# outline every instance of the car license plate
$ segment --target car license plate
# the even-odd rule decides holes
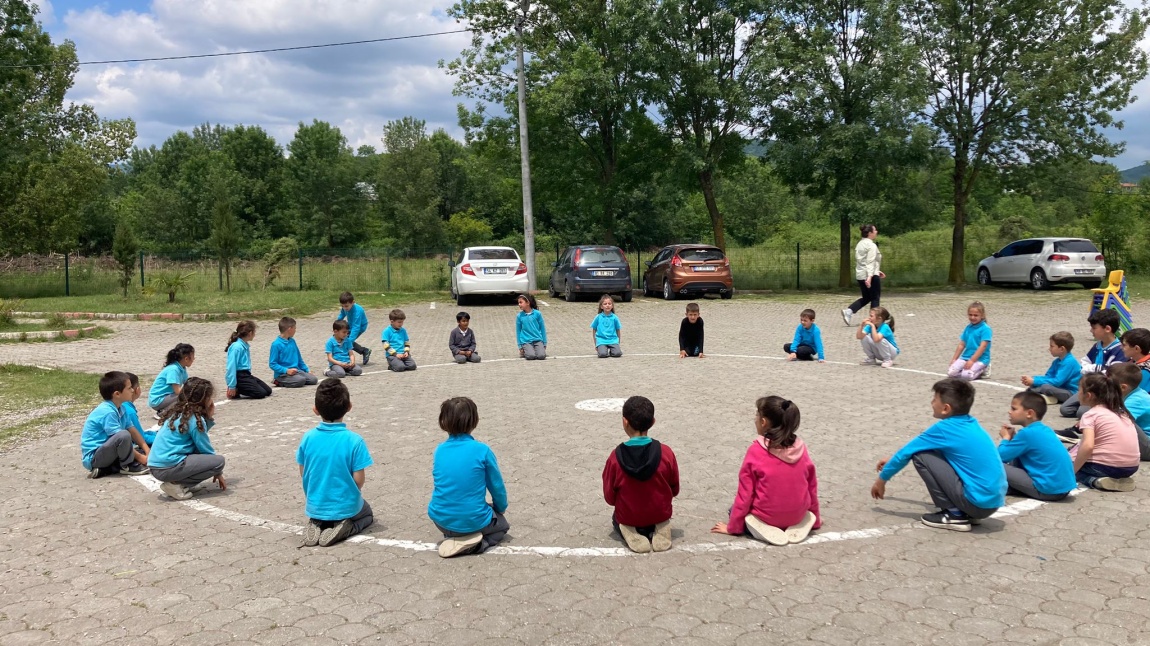
[[[612,276],[616,273],[613,271],[593,271],[591,275],[598,277],[607,277]]]
[[[484,268],[484,274],[506,274],[508,269],[504,268],[500,268]]]
[[[697,272],[701,271],[704,272],[714,272],[717,268],[714,266],[702,265],[704,266],[696,266],[692,269]]]
[[[1095,271],[1091,269],[1075,269],[1075,275],[1092,275]]]

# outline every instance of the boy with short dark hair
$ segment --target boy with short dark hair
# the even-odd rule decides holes
[[[381,338],[387,358],[389,369],[395,372],[400,372],[416,370],[417,366],[411,355],[409,338],[407,331],[403,326],[407,315],[400,309],[393,309],[389,314],[390,325],[382,330]]]
[[[800,324],[796,327],[792,342],[784,345],[783,349],[788,361],[800,360],[807,361],[817,358],[819,363],[824,363],[825,357],[820,328],[814,324],[816,314],[814,310],[807,308],[800,313]]]
[[[365,469],[374,463],[363,437],[348,429],[342,420],[352,407],[348,389],[339,379],[327,378],[317,387],[313,412],[323,420],[318,426],[305,433],[297,450],[296,459],[299,466],[305,498],[308,521],[303,540],[303,546],[329,546],[361,532],[374,522],[372,509],[361,493],[365,480]]]
[[[450,332],[449,339],[449,349],[456,363],[462,364],[467,363],[479,363],[481,359],[476,350],[477,345],[474,333],[469,327],[470,316],[466,311],[461,311],[456,315],[457,327]]]
[[[705,358],[703,349],[704,339],[704,323],[700,313],[700,306],[693,302],[686,305],[685,317],[681,323],[679,335],[680,358],[692,357]]]
[[[372,351],[368,348],[357,343],[357,339],[367,330],[368,322],[364,309],[356,303],[353,295],[345,290],[339,297],[341,309],[336,321],[346,320],[349,326],[349,336],[353,351],[362,355],[362,365],[368,365]]]
[[[1074,339],[1070,332],[1061,331],[1054,334],[1049,338],[1049,352],[1054,359],[1044,376],[1022,376],[1021,381],[1030,391],[1042,396],[1048,405],[1059,404],[1065,401],[1077,393],[1081,372],[1080,366],[1071,353],[1074,346]]]
[[[99,381],[99,391],[103,401],[88,415],[82,430],[80,445],[83,465],[93,479],[116,473],[136,476],[149,474],[148,468],[137,461],[133,453],[133,443],[147,445],[135,429],[125,430],[121,416],[121,405],[130,398],[133,392],[128,374],[120,371],[111,371],[104,374]]]
[[[975,390],[969,382],[955,378],[948,378],[934,383],[931,405],[934,417],[939,420],[905,445],[888,460],[879,461],[876,468],[879,474],[870,491],[874,499],[884,499],[886,483],[912,460],[933,501],[940,510],[922,515],[921,522],[930,527],[966,532],[971,530],[972,521],[987,518],[1004,504],[1007,485],[1004,468],[993,441],[969,412],[974,402]]]
[[[667,551],[671,546],[672,499],[679,493],[679,473],[676,458],[670,447],[648,437],[648,432],[655,422],[653,402],[643,396],[631,396],[624,404],[622,411],[622,427],[629,439],[617,446],[607,459],[602,475],[604,500],[615,509],[611,522],[632,551],[639,553]]]
[[[134,440],[133,456],[137,462],[146,465],[149,448],[155,439],[156,431],[144,431],[134,402],[143,394],[137,374],[126,372],[132,389],[120,406],[120,414],[123,429],[137,433],[145,444],[140,444]]]
[[[1092,312],[1087,318],[1092,336],[1096,341],[1086,355],[1080,362],[1082,376],[1097,372],[1106,372],[1111,365],[1127,361],[1116,335],[1120,325],[1120,316],[1112,309],[1100,309]],[[1060,414],[1064,417],[1080,418],[1088,410],[1081,407],[1077,392],[1060,405]]]
[[[284,388],[296,388],[318,384],[318,378],[311,374],[307,365],[304,361],[294,338],[296,331],[296,320],[290,317],[282,317],[278,324],[280,334],[272,342],[269,354],[269,366],[273,373],[273,384]]]
[[[1137,430],[1138,447],[1141,461],[1150,461],[1150,413],[1150,395],[1140,387],[1143,373],[1137,366],[1131,363],[1120,363],[1111,367],[1109,376],[1118,386],[1123,398],[1123,404],[1130,416]]]
[[[1142,390],[1150,392],[1150,330],[1143,328],[1133,328],[1124,333],[1120,340],[1122,350],[1128,361],[1132,363],[1142,371],[1140,386]]]
[[[361,376],[362,368],[356,364],[355,357],[351,354],[353,350],[353,344],[349,336],[349,326],[347,322],[338,320],[333,323],[333,335],[326,343],[325,350],[329,368],[325,373],[326,377],[340,379],[346,376]]]
[[[1010,424],[1004,424],[1000,430],[999,456],[1004,466],[1009,493],[1044,501],[1057,501],[1066,498],[1077,486],[1072,459],[1067,451],[1052,429],[1041,421],[1047,410],[1047,404],[1041,395],[1030,391],[1023,391],[1013,396],[1008,417]],[[1014,425],[1022,427],[1015,431]]]
[[[428,507],[428,516],[445,537],[438,547],[439,556],[446,558],[473,553],[481,553],[502,541],[509,530],[509,524],[504,515],[508,502],[504,481],[494,454],[486,444],[475,440],[471,434],[479,422],[477,406],[469,397],[454,397],[441,402],[439,427],[448,433],[448,438],[435,449],[433,465],[433,492]],[[491,503],[485,502],[488,491],[491,496]]]

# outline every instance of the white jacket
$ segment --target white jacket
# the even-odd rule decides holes
[[[868,278],[879,274],[882,256],[875,242],[870,238],[864,237],[858,243],[855,249],[856,265],[855,280],[865,280]]]

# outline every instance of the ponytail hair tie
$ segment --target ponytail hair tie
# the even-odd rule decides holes
[[[792,403],[790,400],[784,400],[781,405],[782,410],[787,410],[791,407]]]

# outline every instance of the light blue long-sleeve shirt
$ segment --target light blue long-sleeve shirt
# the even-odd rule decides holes
[[[402,327],[396,329],[393,325],[389,325],[382,330],[381,337],[386,353],[390,356],[407,352],[410,346],[408,334],[406,328]]]
[[[1044,376],[1033,376],[1033,386],[1049,385],[1053,387],[1064,389],[1073,394],[1077,392],[1081,375],[1081,367],[1077,359],[1068,353],[1065,357],[1054,359]]]
[[[303,360],[297,344],[294,338],[285,338],[278,335],[271,345],[269,355],[269,367],[276,378],[284,375],[293,368],[302,372],[310,372],[308,366]]]
[[[250,372],[251,368],[250,353],[250,348],[248,343],[242,339],[237,339],[227,348],[227,361],[225,369],[225,380],[228,389],[234,389],[237,385],[237,371],[242,370],[246,370]]]
[[[466,533],[476,532],[490,524],[492,517],[492,507],[501,514],[507,509],[508,501],[503,479],[494,454],[487,445],[474,439],[470,434],[449,436],[434,452],[433,473],[434,488],[428,508],[428,515],[437,525],[453,532]],[[492,501],[490,505],[486,502],[486,494],[490,490]]]
[[[525,312],[521,311],[517,314],[516,323],[517,345],[521,346],[527,343],[532,343],[538,341],[547,346],[547,336],[544,321],[541,313],[537,310],[533,310],[529,314]]]
[[[91,470],[94,453],[111,437],[123,429],[120,410],[111,400],[104,400],[88,416],[82,430],[80,446],[82,454],[82,463],[85,469]]]
[[[365,332],[368,326],[368,321],[364,309],[359,305],[353,303],[349,311],[341,308],[337,320],[348,320],[349,329],[349,338],[354,342],[359,336]]]
[[[995,444],[974,418],[968,414],[939,420],[905,445],[889,460],[879,474],[883,481],[889,480],[907,465],[915,453],[927,451],[938,451],[953,468],[963,483],[965,496],[973,505],[985,509],[995,509],[1004,505],[1007,486],[1004,468]]]
[[[188,432],[181,433],[177,428],[182,418],[170,419],[158,432],[148,457],[148,467],[169,468],[182,463],[187,456],[193,454],[203,454],[212,455],[216,453],[206,432],[214,425],[214,420],[205,420],[206,428],[201,429],[195,417],[188,420]]]
[[[1129,413],[1135,425],[1143,432],[1150,436],[1150,395],[1139,388],[1131,391],[1124,399],[1124,405]]]
[[[812,323],[810,329],[805,328],[801,323],[796,328],[790,349],[793,353],[800,345],[804,345],[814,348],[817,353],[817,358],[821,361],[825,359],[824,353],[824,349],[821,336],[821,332],[817,325]]]
[[[1050,495],[1066,494],[1077,486],[1074,472],[1073,461],[1065,447],[1048,425],[1040,421],[1019,429],[1012,439],[1000,441],[998,448],[1000,458],[1004,463],[1019,462],[1018,466],[1026,471],[1031,477],[1037,490],[1042,493]]]

